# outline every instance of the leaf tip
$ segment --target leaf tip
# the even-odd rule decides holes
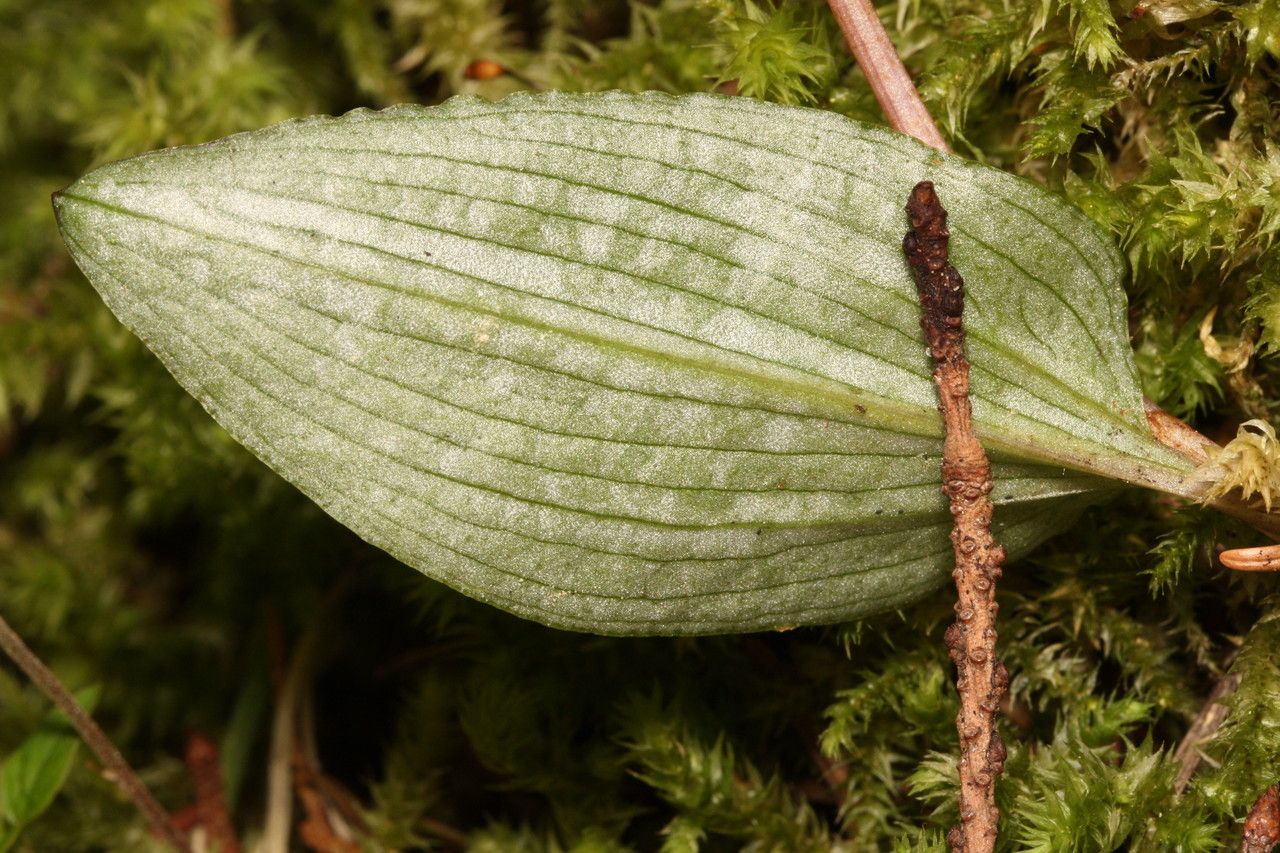
[[[51,194],[51,201],[58,230],[68,248],[72,252],[73,256],[77,255],[74,239],[77,232],[79,217],[75,216],[80,199],[80,194],[77,190],[85,183],[82,177],[80,180]]]
[[[50,199],[59,231],[62,231],[64,226],[64,209],[66,201],[65,194],[70,188],[69,186],[52,193]]]

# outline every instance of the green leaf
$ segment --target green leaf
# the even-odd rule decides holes
[[[940,427],[912,282],[900,251],[906,193],[917,180],[932,179],[951,213],[953,260],[969,282],[968,323],[975,422],[995,461],[997,535],[1017,554],[1054,532],[1119,481],[1180,492],[1188,464],[1149,435],[1127,338],[1120,258],[1108,238],[1073,207],[1026,181],[832,114],[735,98],[616,94],[516,96],[496,104],[470,99],[297,121],[202,146],[161,151],[96,169],[55,198],[60,224],[76,260],[105,300],[229,432],[348,527],[412,566],[470,595],[555,626],[617,634],[714,633],[836,621],[897,607],[942,584],[950,570],[949,516],[939,490]]]
[[[0,850],[7,850],[20,836],[24,827],[36,819],[48,808],[68,777],[81,741],[65,716],[54,711],[45,720],[38,731],[23,742],[5,759],[0,769]],[[89,708],[96,702],[98,690],[95,686],[76,692],[76,699],[84,707]]]

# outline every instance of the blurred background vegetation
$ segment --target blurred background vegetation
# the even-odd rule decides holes
[[[0,610],[71,685],[96,701],[96,714],[166,805],[190,825],[205,766],[184,756],[211,740],[235,831],[244,845],[279,841],[282,824],[294,849],[539,851],[942,850],[941,833],[955,818],[955,698],[941,634],[951,614],[946,590],[899,615],[833,628],[705,639],[609,639],[552,631],[466,600],[360,542],[231,441],[105,308],[63,252],[48,197],[94,164],[162,146],[192,143],[310,113],[527,89],[714,91],[815,106],[874,123],[882,120],[822,1],[742,0],[0,0]],[[1247,417],[1271,418],[1280,404],[1280,249],[1280,0],[899,0],[878,8],[956,151],[1030,177],[1071,198],[1114,236],[1129,258],[1133,342],[1148,395],[1222,439]],[[1233,577],[1215,566],[1214,548],[1257,541],[1209,513],[1136,494],[1094,511],[1078,527],[1005,573],[1002,644],[1014,681],[1005,729],[1012,757],[1000,786],[1005,850],[1214,850],[1239,844],[1240,821],[1253,799],[1280,776],[1280,608],[1274,579]],[[56,851],[157,849],[141,820],[84,750],[70,751],[43,698],[10,667],[0,673],[0,850]],[[1229,716],[1180,794],[1175,748],[1226,673],[1240,682]],[[301,799],[272,795],[266,779],[272,729],[295,723]],[[203,849],[217,849],[216,830],[197,827]],[[40,784],[21,772],[36,756]]]

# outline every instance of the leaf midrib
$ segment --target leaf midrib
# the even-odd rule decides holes
[[[931,419],[921,426],[922,414],[907,404],[856,391],[852,386],[732,350],[725,351],[741,358],[756,360],[784,370],[802,373],[817,381],[803,382],[744,370],[734,365],[660,352],[613,339],[590,335],[526,318],[515,318],[468,303],[458,303],[430,293],[404,289],[395,285],[336,271],[328,267],[244,241],[183,226],[157,216],[132,210],[98,199],[73,192],[69,189],[62,196],[125,216],[154,222],[204,240],[229,244],[342,277],[350,281],[476,313],[605,348],[621,350],[661,363],[674,362],[695,370],[736,377],[777,395],[780,390],[794,392],[801,398],[834,404],[837,411],[850,412],[860,403],[869,403],[880,419],[852,420],[832,414],[820,416],[729,404],[732,408],[754,408],[765,412],[835,421],[854,426],[885,428],[925,437],[938,437],[938,425]],[[983,437],[988,444],[1020,458],[1052,465],[1063,465],[1087,473],[1116,476],[1116,469],[1089,466],[1086,461],[1109,458],[1098,452],[1098,445],[1084,441],[1058,427],[1031,418],[1035,422],[1060,434],[1063,445],[1085,445],[1074,455],[1044,456],[1041,441],[1011,442],[1005,436]],[[1124,480],[1134,476],[1168,490],[1168,483],[1181,481],[1183,472],[1144,459],[1144,463],[1120,469]],[[327,238],[386,255],[407,264],[421,262],[382,249],[329,236]],[[447,270],[452,274],[513,291],[524,298],[534,295],[458,271]],[[1174,476],[1161,480],[1146,475],[1149,468],[1164,470]],[[566,303],[569,308],[599,313],[572,303]],[[697,339],[689,339],[698,345],[719,348]],[[1006,408],[996,401],[985,400],[995,408]],[[916,432],[909,432],[907,425],[914,422]],[[660,333],[686,337],[664,330],[654,330]],[[608,315],[601,315],[609,319],[628,322]],[[711,401],[686,398],[704,404]],[[524,365],[542,370],[542,365]]]
[[[425,185],[376,180],[350,174],[314,169],[311,173],[379,186],[415,190],[534,211],[542,215],[611,229],[640,238],[682,247],[714,261],[745,270],[848,310],[891,333],[920,343],[900,328],[863,312],[857,305],[839,300],[829,295],[719,256],[695,246],[660,236],[635,231],[613,223],[606,223],[554,211],[547,211],[506,199],[441,189]],[[432,159],[444,162],[523,175],[532,174],[552,181],[593,190],[667,208],[677,213],[735,229],[761,240],[777,242],[772,236],[647,197],[604,186],[513,166],[469,160],[431,152],[410,152],[379,149],[362,149],[337,146],[304,145],[308,150],[352,154],[376,154],[417,159]],[[1136,433],[1133,423],[1108,407],[999,342],[973,330],[968,330],[968,336],[1024,367],[1103,419],[1121,426],[1129,433]],[[957,233],[962,233],[989,253],[1006,261],[1030,281],[1035,281],[1067,307],[1084,334],[1093,344],[1101,363],[1110,364],[1092,329],[1064,296],[1048,282],[1025,269],[1005,253],[957,227]],[[481,240],[521,251],[528,251],[553,257],[557,256],[453,231],[434,225],[393,217],[374,211],[340,205],[328,200],[320,201],[290,196],[295,199],[418,226],[468,239]],[[897,247],[871,232],[861,231],[844,221],[833,219],[823,212],[808,207],[798,206],[803,210],[882,246]],[[855,279],[901,304],[913,307],[917,305],[904,294],[868,279]],[[982,371],[1000,381],[1015,386],[1042,402],[1055,406],[1026,387],[989,370]],[[784,247],[808,254],[825,267],[832,267],[832,261],[794,244],[786,243]],[[710,298],[703,294],[686,290],[673,284],[636,275],[636,277],[703,298]],[[843,347],[867,355],[846,342],[834,340],[808,330],[801,330]],[[243,191],[270,196],[272,191],[236,184]],[[120,185],[145,184],[182,187],[174,184],[143,181],[119,181]],[[722,303],[774,322],[783,322],[730,303]],[[577,259],[565,258],[570,262],[607,269],[611,269]],[[286,153],[288,149],[261,146],[258,150]],[[793,203],[762,191],[752,190],[768,198]],[[1041,341],[1047,352],[1058,355],[1052,347]],[[1114,383],[1119,377],[1108,367],[1108,372]],[[907,369],[902,366],[886,362],[896,369]]]
[[[829,526],[853,526],[873,532],[887,523],[897,524],[906,519],[942,515],[940,510],[916,510],[902,511],[883,518],[870,515],[850,518],[846,521],[831,519],[816,522],[770,523],[760,521],[679,525],[644,517],[606,515],[570,505],[548,503],[523,495],[507,492],[485,484],[461,479],[392,455],[372,446],[362,444],[352,435],[316,419],[307,411],[294,406],[218,360],[194,338],[187,336],[187,340],[249,387],[289,409],[302,418],[339,437],[366,449],[394,464],[462,486],[490,492],[510,499],[551,509],[638,524],[697,530],[769,528],[774,529],[816,529]],[[575,543],[538,538],[510,528],[492,527],[456,516],[421,496],[412,496],[443,514],[458,521],[527,538],[540,543],[584,547]],[[1052,494],[1017,499],[1016,503],[1066,497],[1096,490],[1099,484],[1085,481],[1085,488],[1069,488],[1081,481],[1077,478],[1053,478],[1056,484],[1069,487]],[[453,443],[411,425],[388,418],[339,394],[346,403],[371,416],[412,431],[416,431],[449,443]],[[248,350],[302,386],[307,383],[256,348],[245,345]],[[886,489],[873,487],[862,489],[832,490],[786,490],[795,493],[865,494]],[[522,460],[509,460],[528,467],[602,480],[606,482],[627,482],[608,478],[595,478],[573,472],[562,472]],[[209,298],[239,310],[252,321],[265,327],[261,321],[215,294],[201,291]],[[595,551],[645,560],[654,558],[629,552],[620,552],[592,547]],[[927,481],[896,486],[888,491],[933,486],[936,481],[931,478]],[[1005,482],[1045,480],[1044,476],[1032,475],[1002,477]],[[173,268],[153,259],[149,259],[125,247],[141,261],[175,272]],[[758,490],[699,490],[754,494]],[[466,447],[475,452],[496,458],[508,459],[482,450]],[[654,486],[658,488],[680,490],[676,487]],[[240,340],[223,334],[224,340]],[[170,314],[172,320],[186,315]],[[760,489],[768,493],[772,489]],[[188,309],[193,306],[183,303]]]
[[[809,371],[767,360],[752,354],[729,349],[701,339],[688,336],[676,331],[648,326],[627,318],[605,313],[589,307],[548,296],[530,293],[464,272],[432,264],[432,268],[506,290],[521,296],[544,300],[577,310],[581,310],[619,322],[636,324],[650,331],[673,335],[696,345],[710,347],[735,356],[763,362],[788,371],[794,371],[806,374],[824,382],[834,382],[856,394],[869,403],[873,401],[882,408],[907,405],[868,393],[847,384]],[[285,198],[301,203],[333,208],[407,225],[480,243],[497,245],[517,251],[523,251],[611,272],[621,275],[632,275],[623,271],[506,243],[489,238],[452,230],[428,223],[396,217],[377,211],[338,204],[330,200],[321,201],[310,198],[239,184],[224,184],[242,192],[258,195],[268,199]],[[726,307],[742,311],[763,320],[792,328],[838,347],[849,349],[875,361],[879,361],[894,370],[906,370],[898,365],[884,360],[873,354],[853,347],[845,342],[831,338],[816,331],[793,326],[780,319],[761,314],[743,306],[715,299],[711,296],[682,288],[673,283],[641,276],[636,276],[654,284]],[[1126,421],[1115,416],[1113,412],[1089,398],[1081,396],[1077,391],[1037,366],[1026,362],[1016,354],[1001,346],[992,345],[984,339],[978,338],[993,349],[1003,354],[1012,361],[1027,366],[1070,396],[1077,398],[1104,415],[1131,434],[1133,430]],[[1059,425],[1046,422],[1022,412],[1012,409],[989,397],[978,396],[982,401],[993,407],[1025,418],[1077,442],[1082,440]],[[864,318],[904,337],[908,337],[899,329],[861,312],[854,306],[804,288],[798,288],[807,293],[853,311]],[[329,239],[383,254],[403,262],[420,263],[417,259],[400,255],[377,246],[354,242],[331,235],[325,235]],[[191,186],[216,186],[197,182],[185,185],[154,181],[129,180],[116,182],[122,186],[137,185],[189,191]],[[1055,405],[1031,389],[988,369],[975,368],[1001,382],[1017,387],[1024,393],[1049,406]],[[785,286],[792,285],[758,270],[742,267],[718,256],[703,253],[709,258],[765,276]],[[997,438],[996,441],[1004,443],[1006,447],[1037,447],[1037,443],[1029,442],[1019,445]],[[237,212],[219,207],[214,209],[220,214],[235,219],[240,218]],[[511,319],[505,315],[486,312],[477,308],[477,312],[500,318]],[[420,188],[413,185],[391,184],[405,189]],[[348,175],[334,175],[347,180],[362,180]],[[193,231],[210,239],[228,239]],[[194,204],[207,209],[208,203],[193,200]],[[1046,461],[1059,462],[1058,458],[1049,457]],[[892,292],[876,286],[877,290],[886,293]],[[917,430],[916,435],[931,435]],[[173,225],[165,220],[157,219],[161,223]],[[1031,458],[1046,459],[1032,454]],[[412,291],[412,295],[426,296]],[[895,431],[903,431],[895,425]],[[647,239],[662,239],[654,238],[643,235]],[[406,292],[396,287],[398,292]],[[1090,442],[1093,446],[1097,446],[1096,442]],[[287,226],[274,226],[282,229]],[[289,228],[296,231],[301,229]],[[428,190],[432,188],[420,187]]]
[[[435,303],[451,308],[482,315],[608,349],[620,350],[662,364],[676,363],[696,371],[730,376],[761,387],[775,395],[781,390],[793,390],[801,399],[822,401],[815,408],[849,413],[855,410],[855,406],[866,403],[892,411],[892,431],[928,438],[941,438],[939,425],[923,417],[908,405],[862,392],[846,384],[732,350],[722,350],[741,359],[752,359],[789,372],[799,373],[818,381],[802,383],[794,379],[757,374],[729,364],[662,352],[612,338],[605,338],[523,317],[513,317],[470,303],[451,300],[433,293],[407,289],[392,284],[358,276],[249,242],[192,228],[157,216],[68,191],[62,197],[99,207],[117,214],[156,223],[213,243],[226,243],[340,277],[352,282]],[[434,265],[430,268],[512,292],[522,297],[543,300],[619,322],[633,322],[578,305],[533,294],[463,272]],[[753,408],[762,412],[835,421],[855,426],[868,426],[866,421],[844,419],[834,414],[818,415],[757,407],[747,407],[674,395],[659,395],[740,408]],[[383,249],[335,237],[326,238],[384,255],[404,263],[421,263],[413,259]],[[682,339],[712,349],[717,345],[666,330],[646,327],[657,333]],[[541,365],[524,365],[542,369]]]

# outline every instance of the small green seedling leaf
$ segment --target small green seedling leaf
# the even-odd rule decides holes
[[[912,282],[901,253],[906,193],[918,180],[933,180],[951,214],[952,258],[970,286],[966,316],[975,424],[994,461],[997,536],[1016,555],[1066,526],[1080,508],[1126,482],[1182,494],[1189,463],[1151,438],[1127,340],[1121,259],[1106,235],[1068,204],[1025,180],[934,151],[904,136],[823,112],[713,96],[549,94],[305,119],[195,147],[164,150],[96,169],[55,198],[60,226],[76,260],[107,303],[235,438],[363,538],[464,593],[554,626],[616,634],[715,633],[837,621],[898,607],[945,582],[951,566],[950,521],[939,487],[940,427]]]
[[[54,711],[45,718],[38,731],[23,742],[5,759],[0,769],[0,852],[7,850],[17,841],[25,827],[38,818],[51,804],[68,777],[79,749],[80,739],[65,716]],[[98,687],[89,687],[77,692],[76,699],[82,707],[90,708],[96,703]]]

